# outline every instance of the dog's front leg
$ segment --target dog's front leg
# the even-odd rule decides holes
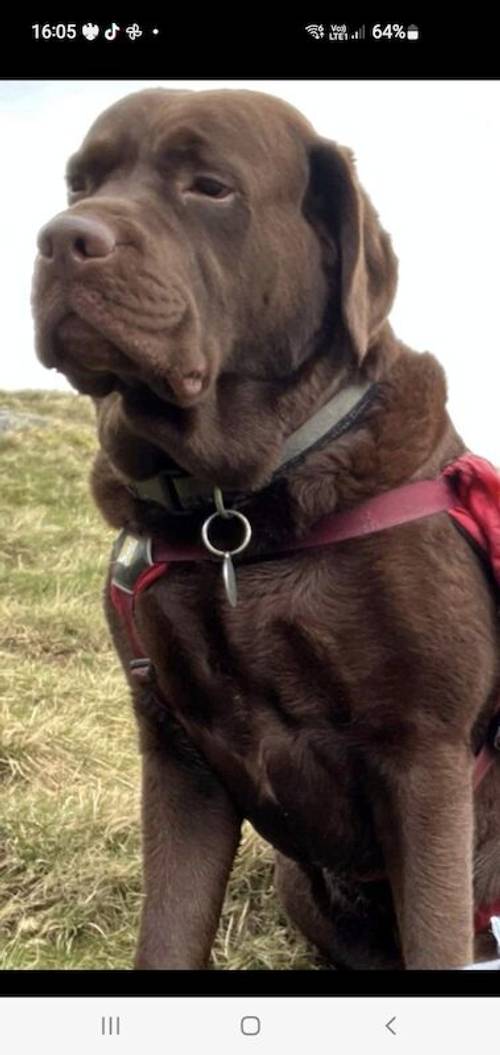
[[[390,781],[389,814],[379,818],[379,827],[392,886],[405,966],[410,969],[460,968],[473,961],[473,801],[471,756],[466,747],[427,746],[407,768]]]
[[[200,969],[206,967],[215,935],[228,878],[240,838],[240,821],[224,790],[207,768],[191,764],[170,743],[143,746],[143,864],[145,895],[135,966],[140,969]]]

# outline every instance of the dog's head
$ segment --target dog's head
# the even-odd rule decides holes
[[[285,379],[321,347],[344,361],[362,362],[380,333],[394,297],[397,265],[388,239],[358,182],[350,151],[318,137],[302,115],[277,98],[251,91],[224,90],[195,92],[155,89],[132,94],[100,115],[68,166],[69,208],[52,219],[40,232],[33,293],[37,353],[44,364],[62,371],[77,389],[95,396],[140,390],[144,399],[187,408],[205,400],[225,374],[267,380]]]

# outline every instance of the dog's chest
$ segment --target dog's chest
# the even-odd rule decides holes
[[[178,567],[157,583],[142,600],[148,648],[154,660],[163,693],[176,716],[242,810],[270,841],[285,851],[328,864],[335,846],[335,857],[349,858],[362,841],[361,828],[366,833],[366,817],[359,782],[353,781],[352,762],[341,733],[350,720],[337,655],[341,644],[333,631],[324,562],[308,558],[237,568],[238,604],[232,609],[226,600],[219,565],[212,565],[201,574],[195,565]]]

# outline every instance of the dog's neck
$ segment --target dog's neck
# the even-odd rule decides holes
[[[416,477],[419,471],[434,474],[433,452],[440,451],[441,465],[465,448],[446,415],[446,388],[443,370],[431,355],[414,353],[401,344],[372,390],[373,376],[358,375],[354,383],[365,385],[365,393],[373,393],[350,428],[318,445],[271,481],[282,456],[287,438],[334,395],[353,382],[352,372],[347,370],[333,381],[323,360],[318,363],[295,398],[293,387],[282,393],[267,390],[248,398],[248,391],[237,387],[198,413],[198,429],[183,431],[166,426],[161,444],[182,467],[209,487],[218,484],[225,491],[247,491],[247,500],[240,508],[260,525],[262,537],[275,542],[288,535],[300,535],[326,512],[351,507],[362,499]],[[126,527],[134,533],[161,532],[168,541],[196,541],[207,511],[184,517],[173,516],[155,502],[138,499],[130,493],[131,482],[153,476],[165,467],[145,429],[148,422],[124,420],[118,400],[108,398],[99,410],[99,431],[103,450],[97,457],[92,478],[93,494],[106,519],[115,527]],[[247,466],[261,466],[250,483],[241,474],[244,456]],[[127,461],[119,460],[126,451]]]
[[[376,394],[376,384],[368,380],[358,380],[347,384],[338,391],[295,431],[290,434],[284,443],[278,463],[272,475],[271,484],[295,467],[311,452],[319,449],[340,436],[354,425],[361,417]],[[213,502],[213,492],[218,483],[215,479],[212,485],[200,480],[174,464],[147,479],[131,483],[129,487],[132,495],[143,501],[153,501],[173,516],[186,516],[199,509],[208,511]],[[234,508],[246,502],[252,496],[247,491],[224,491],[224,499]]]

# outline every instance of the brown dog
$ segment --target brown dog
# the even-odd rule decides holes
[[[387,321],[396,286],[397,261],[372,205],[358,184],[350,152],[318,137],[304,117],[278,99],[250,91],[173,92],[156,89],[131,95],[100,115],[69,167],[70,206],[41,231],[34,289],[38,356],[95,399],[101,449],[91,477],[96,501],[109,523],[142,538],[154,532],[168,542],[197,543],[217,485],[229,507],[231,491],[253,527],[252,542],[237,564],[238,604],[228,604],[217,559],[176,563],[136,601],[136,629],[156,671],[161,701],[129,675],[131,644],[106,592],[107,613],[115,643],[132,688],[142,746],[145,902],[136,965],[149,968],[202,968],[207,963],[244,817],[277,848],[277,888],[292,918],[334,964],[352,967],[452,968],[473,960],[473,907],[500,894],[500,769],[492,768],[474,799],[472,788],[473,757],[494,708],[499,683],[495,597],[474,553],[445,512],[340,544],[263,559],[268,549],[305,535],[318,518],[409,481],[430,478],[466,449],[447,416],[444,371],[430,354],[416,354],[396,339]],[[335,438],[311,445],[286,468],[280,468],[285,442],[333,396],[370,388]],[[208,488],[208,500],[181,514],[140,487],[175,469]]]

